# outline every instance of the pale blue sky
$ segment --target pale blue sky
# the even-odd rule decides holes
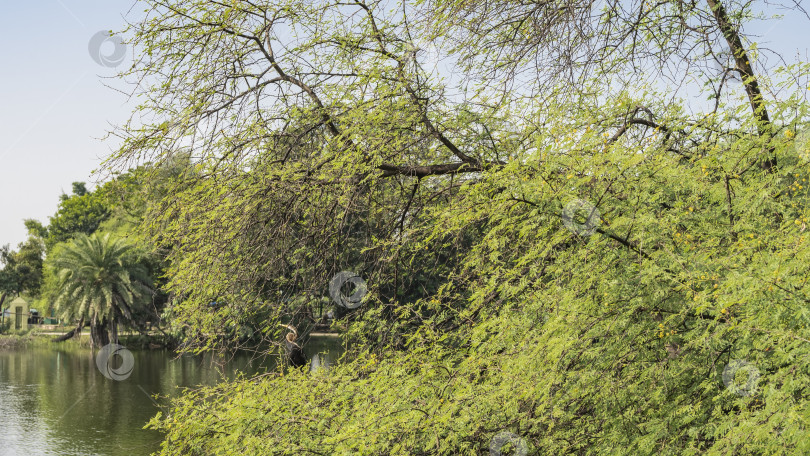
[[[115,70],[98,65],[90,56],[87,43],[100,30],[119,30],[125,25],[124,17],[136,18],[144,8],[131,0],[0,0],[0,63],[0,160],[0,245],[8,243],[15,245],[25,238],[23,218],[34,218],[44,221],[55,211],[60,192],[69,192],[73,181],[94,182],[92,172],[116,144],[99,140],[112,125],[124,121],[133,107],[122,94],[103,86],[102,77],[114,75]],[[794,13],[778,23],[750,23],[745,30],[763,36],[759,41],[795,60],[798,53],[807,62],[810,43],[810,20]],[[129,64],[131,57],[131,48],[122,64]]]
[[[0,62],[0,161],[0,244],[15,244],[25,239],[24,218],[36,218],[44,221],[55,211],[61,191],[70,192],[72,181],[92,182],[91,173],[113,146],[99,141],[111,123],[118,123],[126,119],[131,109],[125,96],[103,86],[102,77],[114,74],[114,69],[99,65],[91,58],[88,48],[89,39],[100,30],[121,29],[125,24],[123,16],[134,5],[134,0],[36,0],[20,1],[0,0]]]

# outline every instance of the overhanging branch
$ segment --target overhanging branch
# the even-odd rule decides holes
[[[445,164],[441,164],[417,166],[382,164],[376,167],[383,172],[382,178],[397,175],[403,175],[422,178],[427,176],[479,172],[483,171],[490,166],[473,165],[468,163],[449,163]]]

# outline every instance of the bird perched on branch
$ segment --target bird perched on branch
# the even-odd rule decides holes
[[[298,334],[296,328],[291,325],[281,324],[279,325],[286,328],[290,331],[285,338],[285,351],[287,359],[292,367],[299,367],[307,365],[307,361],[302,348],[296,341]]]

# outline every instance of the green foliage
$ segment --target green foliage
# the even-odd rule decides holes
[[[106,206],[110,209],[110,215],[108,219],[101,223],[99,229],[105,232],[114,233],[121,237],[129,237],[134,238],[141,242],[146,242],[141,233],[140,227],[148,211],[159,203],[162,198],[166,196],[168,189],[178,174],[183,174],[180,170],[188,166],[187,158],[177,160],[171,164],[155,165],[151,164],[131,169],[124,173],[116,173],[113,179],[103,184],[98,191],[104,197]]]
[[[29,244],[48,245],[49,255],[48,267],[43,270],[40,259],[39,273],[41,277],[42,293],[36,304],[40,308],[50,310],[64,285],[58,276],[55,262],[77,236],[99,234],[99,239],[110,234],[112,239],[126,240],[127,245],[139,244],[139,251],[149,250],[150,241],[143,237],[139,228],[147,209],[162,198],[166,183],[163,179],[144,183],[144,176],[151,167],[145,166],[122,173],[117,173],[113,179],[100,185],[94,192],[88,191],[84,183],[74,182],[72,195],[62,195],[59,209],[50,219],[50,226],[44,226],[36,220],[25,220],[29,233]],[[169,299],[160,289],[165,267],[161,254],[139,255],[139,264],[147,269],[138,273],[145,276],[158,278],[151,302],[152,308],[146,315],[143,308],[134,320],[140,325],[148,319],[154,321],[154,314],[159,314]],[[168,172],[164,179],[169,179],[173,176]],[[152,288],[153,283],[150,278],[148,285]]]
[[[9,246],[0,247],[0,264],[2,268],[0,272],[0,297],[14,297],[23,293],[34,296],[39,294],[43,276],[43,263],[44,247],[41,239],[34,235],[34,231],[29,229],[29,238],[24,242],[19,244],[17,251],[13,251]],[[0,301],[0,308],[5,304]]]
[[[807,454],[810,335],[808,328],[807,158],[803,156],[808,105],[789,82],[749,74],[745,92],[723,98],[722,83],[709,94],[717,103],[710,113],[688,111],[678,97],[634,76],[647,51],[663,66],[673,54],[690,63],[696,48],[729,19],[720,7],[683,9],[672,2],[602,11],[599,29],[581,28],[581,5],[494,2],[481,10],[472,1],[439,2],[443,30],[460,32],[452,50],[461,55],[466,80],[456,83],[430,73],[410,42],[430,36],[430,26],[370,5],[287,0],[270,3],[151,2],[150,18],[133,26],[133,43],[143,50],[142,61],[123,75],[157,83],[146,89],[144,111],[154,124],[122,130],[124,144],[110,165],[142,158],[169,164],[184,150],[189,161],[144,214],[145,229],[158,249],[168,254],[168,289],[178,299],[168,311],[190,350],[233,349],[253,330],[275,341],[279,320],[313,324],[313,306],[326,297],[330,278],[343,269],[357,272],[371,288],[360,310],[346,311],[336,326],[343,328],[349,352],[339,366],[312,375],[295,370],[188,392],[150,424],[168,433],[161,454],[486,454],[494,437],[510,431],[535,454]],[[548,79],[521,72],[544,58],[548,46],[562,57]],[[641,34],[612,32],[612,13]],[[576,58],[593,49],[602,57],[577,67]],[[729,368],[741,364],[760,375],[750,380]],[[161,165],[144,174],[145,181],[161,182]],[[297,39],[279,45],[282,22]],[[560,44],[556,29],[575,37],[569,49]],[[572,205],[596,209],[566,219]],[[622,54],[612,61],[600,53],[613,46]],[[794,93],[777,101],[762,93]],[[791,69],[806,76],[808,64]]]
[[[810,356],[806,260],[810,255],[805,227],[808,217],[806,181],[808,162],[796,160],[791,131],[771,140],[781,169],[770,173],[749,166],[750,151],[760,149],[759,139],[750,135],[723,145],[722,155],[714,145],[686,160],[642,139],[626,139],[606,148],[597,132],[580,131],[578,140],[560,147],[578,154],[538,152],[522,157],[533,166],[509,166],[466,185],[457,204],[436,214],[434,236],[443,237],[481,225],[485,234],[473,247],[445,289],[416,312],[401,304],[402,320],[431,313],[408,338],[408,353],[385,351],[382,359],[360,356],[320,377],[295,373],[209,388],[177,399],[170,415],[151,424],[169,433],[162,454],[290,454],[322,452],[328,454],[477,454],[501,428],[523,437],[538,454],[802,454],[809,451],[807,433],[809,375],[804,359]],[[599,229],[588,239],[574,235],[561,222],[562,208],[572,197],[595,201],[601,213]],[[723,368],[737,358],[751,363],[761,375],[752,396],[738,396],[722,382]],[[384,306],[373,302],[353,330],[369,335],[383,329]],[[447,322],[467,322],[451,331]]]
[[[101,192],[88,192],[84,184],[78,182],[73,185],[74,194],[70,195],[61,195],[57,212],[49,219],[48,234],[45,243],[49,251],[57,244],[71,240],[78,233],[89,235],[94,233],[109,216],[109,209],[104,196]]]
[[[47,228],[40,222],[36,220],[32,219],[25,219],[24,223],[30,238],[38,239],[41,241],[48,237],[48,233]]]

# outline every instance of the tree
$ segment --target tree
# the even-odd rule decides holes
[[[36,221],[26,220],[25,222],[30,237],[24,242],[19,244],[16,252],[7,245],[0,248],[0,264],[2,268],[0,272],[0,315],[4,315],[4,304],[9,297],[15,297],[21,294],[26,293],[34,297],[38,296],[42,285],[44,245],[39,235],[41,226]]]
[[[268,376],[200,390],[176,400],[170,419],[156,418],[151,425],[167,432],[163,453],[481,454],[503,430],[525,439],[539,454],[763,454],[808,451],[807,162],[796,153],[808,106],[796,83],[809,73],[806,62],[786,69],[792,78],[755,73],[756,45],[743,49],[743,32],[731,23],[751,18],[750,5],[607,1],[591,23],[590,2],[404,2],[394,13],[384,3],[152,1],[149,17],[131,28],[142,59],[124,75],[155,84],[139,86],[148,100],[138,118],[155,118],[153,125],[126,124],[117,133],[125,140],[109,164],[167,160],[180,149],[190,152],[195,172],[181,177],[145,220],[157,244],[167,248],[171,262],[168,288],[187,298],[174,309],[199,350],[226,346],[220,330],[236,319],[271,313],[264,321],[268,334],[280,317],[300,318],[306,312],[290,295],[324,295],[331,277],[345,268],[363,275],[371,291],[364,305],[341,322],[352,356],[325,375]],[[690,67],[719,33],[736,57],[722,74],[703,74],[713,105],[691,111],[672,88],[650,85],[639,65],[680,63],[678,81],[699,77]],[[448,47],[436,46],[458,61],[462,76],[454,80],[418,50],[431,47],[435,23],[450,32]],[[726,70],[742,74],[744,93],[727,91]],[[760,374],[739,379],[753,370],[737,370],[743,359]]]
[[[9,246],[7,245],[0,248],[0,263],[4,266],[0,270],[0,315],[4,319],[5,309],[3,306],[8,296],[14,296],[20,293],[22,288],[19,272],[16,267],[15,255],[10,250]],[[0,324],[0,331],[4,330],[1,322]]]
[[[110,213],[105,196],[102,192],[88,192],[84,183],[74,182],[72,195],[61,195],[59,206],[56,213],[50,218],[48,228],[48,235],[45,241],[48,250],[52,249],[56,244],[68,241],[80,233],[88,235],[93,234],[104,221],[108,219]]]
[[[112,179],[102,184],[93,192],[88,191],[84,183],[79,182],[73,183],[73,192],[72,196],[62,195],[59,210],[51,219],[51,226],[46,227],[34,220],[25,220],[32,237],[45,240],[50,246],[50,257],[58,257],[53,253],[60,250],[77,234],[92,234],[107,235],[143,246],[143,250],[148,250],[149,241],[142,236],[139,228],[147,208],[160,198],[161,187],[166,185],[162,180],[145,184],[143,176],[151,166],[147,165],[121,173],[115,173]],[[38,305],[49,308],[61,285],[53,267],[48,267],[44,272],[44,292]],[[155,322],[155,316],[159,315],[169,298],[159,290],[161,282],[157,282],[151,305],[148,309],[143,309],[144,315],[138,315],[134,318],[140,322],[148,320]],[[158,254],[142,257],[142,265],[146,268],[148,277],[163,277],[162,257]],[[77,327],[55,340],[60,341],[67,340],[80,331],[85,322],[80,320]],[[167,171],[165,178],[170,179],[174,176],[174,172]]]
[[[593,78],[605,78],[600,85],[607,90],[616,85],[623,87],[624,78],[651,83],[663,81],[676,87],[687,87],[695,74],[702,74],[706,81],[705,89],[715,101],[713,115],[722,109],[721,95],[731,90],[730,80],[741,80],[758,135],[763,136],[773,134],[771,117],[756,67],[756,58],[770,52],[751,43],[744,34],[743,24],[758,17],[756,2],[726,2],[711,0],[704,2],[677,1],[652,3],[611,0],[569,0],[518,4],[506,1],[489,2],[485,5],[466,0],[436,0],[428,22],[434,26],[434,35],[446,34],[453,43],[466,72],[478,76],[477,81],[485,86],[502,85],[508,89],[497,91],[504,96],[526,96],[520,89],[505,93],[515,87],[526,72],[534,72],[530,93],[539,94],[562,84],[572,89],[570,96],[588,96]],[[759,165],[767,169],[775,165],[769,148],[760,155]],[[628,118],[629,125],[656,125],[649,119]],[[807,15],[801,4],[793,4],[797,13]],[[662,113],[650,111],[649,115],[655,117]]]
[[[83,322],[90,326],[92,345],[99,348],[111,342],[118,343],[118,324],[126,322],[138,325],[132,316],[148,302],[151,295],[151,280],[134,245],[108,235],[89,235],[80,234],[71,242],[53,252],[55,257],[49,265],[53,270],[58,282],[54,298],[55,309],[65,321],[78,321],[81,328]]]

